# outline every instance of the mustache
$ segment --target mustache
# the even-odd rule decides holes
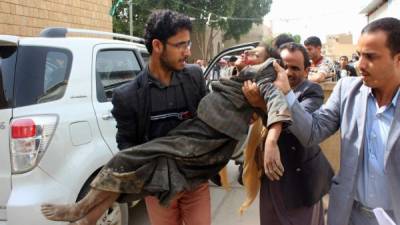
[[[185,57],[179,60],[179,61],[183,61],[187,62],[187,61],[189,57],[187,56],[185,56]]]

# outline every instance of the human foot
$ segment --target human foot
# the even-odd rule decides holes
[[[43,204],[41,207],[41,211],[44,216],[49,220],[58,221],[68,221],[73,222],[78,220],[82,218],[85,214],[84,210],[83,210],[76,204],[54,205],[56,204]]]

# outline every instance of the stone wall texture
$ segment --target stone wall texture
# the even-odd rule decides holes
[[[111,0],[0,0],[0,34],[23,36],[37,36],[43,28],[56,26],[61,27],[78,28],[105,31],[112,32],[112,17],[108,14],[111,7]]]

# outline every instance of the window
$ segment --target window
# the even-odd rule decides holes
[[[0,109],[8,108],[12,108],[13,88],[14,74],[15,70],[15,66],[17,51],[17,46],[0,46]]]
[[[72,61],[72,53],[69,51],[64,49],[35,46],[19,46],[18,51],[16,68],[15,91],[15,103],[17,107],[53,101],[62,98],[65,92],[69,77]]]
[[[141,71],[141,67],[138,61],[134,52],[126,50],[106,50],[98,52],[96,59],[96,74],[97,98],[99,102],[103,102],[111,100],[113,89],[129,81],[133,80],[136,75]]]

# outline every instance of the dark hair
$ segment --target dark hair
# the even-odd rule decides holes
[[[341,55],[339,59],[342,59],[343,58],[347,60],[348,62],[348,57],[344,55],[342,57]]]
[[[290,52],[299,51],[302,53],[304,60],[304,67],[305,69],[311,66],[310,59],[307,51],[304,46],[301,45],[293,42],[283,44],[280,48],[280,51],[282,51],[285,49],[286,49]]]
[[[310,45],[316,47],[321,47],[322,45],[320,38],[319,38],[315,36],[311,36],[307,38],[304,42],[304,44],[305,46]]]
[[[152,53],[152,42],[155,38],[159,40],[165,44],[168,38],[175,35],[182,30],[187,30],[191,32],[192,28],[192,24],[189,17],[171,10],[160,10],[152,13],[149,17],[147,23],[145,27],[144,35],[145,43],[147,49],[150,54]]]
[[[285,33],[281,33],[283,34],[280,34],[276,37],[274,38],[273,43],[273,47],[277,49],[282,45],[289,42],[294,42],[294,39],[292,37]]]
[[[367,33],[371,33],[379,31],[384,31],[387,35],[386,46],[390,49],[392,56],[400,52],[400,20],[395,18],[389,17],[385,17],[387,18],[382,18],[374,21],[367,25],[362,29],[361,34]]]
[[[280,59],[280,56],[278,52],[273,49],[270,45],[264,42],[260,42],[257,47],[261,47],[264,48],[267,58],[272,57],[276,59]]]

